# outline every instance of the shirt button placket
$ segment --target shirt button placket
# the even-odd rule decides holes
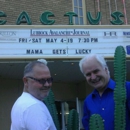
[[[102,108],[103,111],[106,109]]]
[[[102,108],[102,112],[103,111],[106,109]],[[105,122],[104,118],[103,121],[104,122]]]

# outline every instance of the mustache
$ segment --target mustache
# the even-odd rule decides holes
[[[45,86],[40,89],[42,90],[46,90],[50,89],[50,86]]]

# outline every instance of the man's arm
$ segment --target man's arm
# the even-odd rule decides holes
[[[130,114],[130,82],[126,82],[126,86],[127,96],[127,103],[129,111]]]

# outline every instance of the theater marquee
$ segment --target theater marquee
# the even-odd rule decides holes
[[[125,49],[128,57],[130,54],[130,29],[122,28],[116,28],[112,29],[106,28],[99,28],[101,27],[95,28],[87,28],[87,26],[81,27],[83,28],[77,27],[73,27],[66,28],[62,26],[61,27],[57,26],[51,28],[37,27],[35,25],[35,29],[33,26],[28,28],[26,28],[26,26],[21,27],[16,25],[14,29],[12,25],[12,27],[1,28],[0,31],[0,58],[24,58],[22,57],[31,58],[37,57],[52,58],[78,58],[82,57],[87,54],[94,53],[102,54],[103,55],[107,57],[113,57],[114,55],[115,49],[118,45],[122,45]]]

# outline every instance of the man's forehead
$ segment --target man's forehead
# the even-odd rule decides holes
[[[84,63],[82,64],[84,65],[96,64],[95,63],[97,64],[98,62],[96,58],[95,57],[91,57],[87,59],[86,59]]]
[[[101,68],[102,68],[102,66],[100,62],[95,58],[94,59],[90,59],[83,63],[83,66],[82,66],[84,70],[90,70],[88,69],[95,70]]]
[[[46,69],[44,70],[48,69],[49,71],[49,69],[46,65],[42,64],[36,64],[33,68],[33,70],[41,70],[39,69],[43,70]]]
[[[47,67],[45,64],[41,63],[37,63],[34,67]]]

